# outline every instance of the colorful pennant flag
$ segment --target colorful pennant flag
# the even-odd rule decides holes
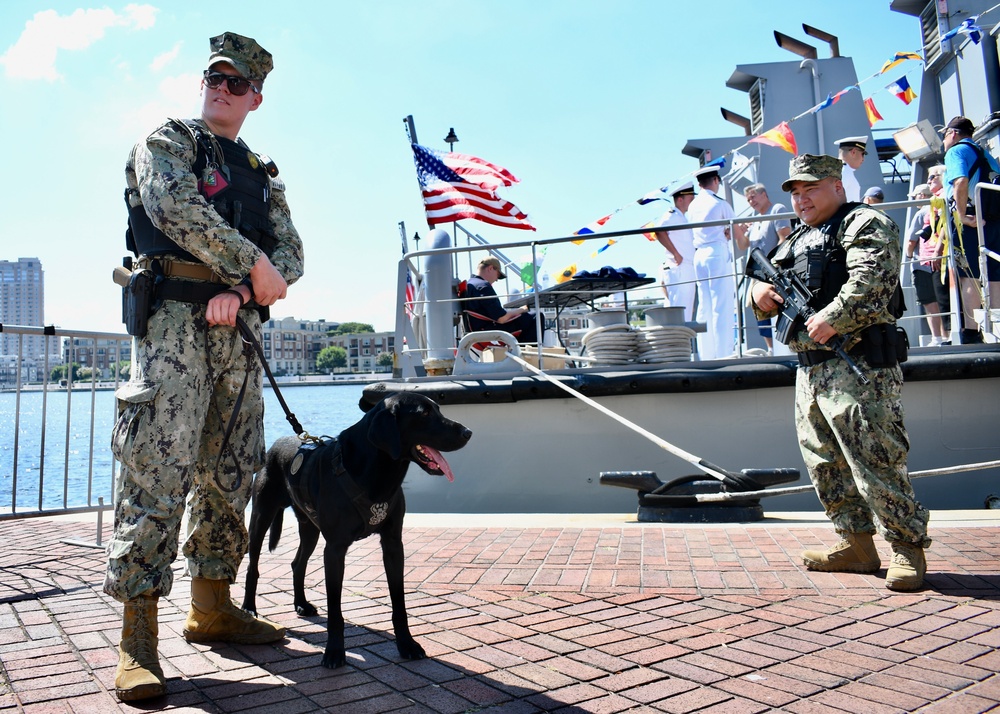
[[[573,263],[565,268],[558,274],[554,276],[555,283],[563,283],[571,279],[573,275],[575,275],[577,271],[577,264]]]
[[[908,60],[921,60],[923,59],[919,54],[911,52],[897,52],[893,57],[884,64],[879,73],[879,74],[883,74],[889,70]]]
[[[588,235],[593,234],[603,226],[614,214],[613,213],[605,216],[593,222],[573,233],[573,235]],[[573,243],[577,245],[583,244],[583,240],[575,241],[574,239]]]
[[[794,155],[798,153],[794,135],[787,122],[783,121],[777,126],[748,141],[748,143],[760,143],[780,148]]]
[[[975,15],[965,19],[958,27],[954,28],[940,37],[941,42],[954,38],[957,34],[962,33],[967,34],[974,44],[980,44],[982,29],[976,24],[979,16]]]
[[[646,205],[657,200],[663,199],[663,193],[667,192],[667,187],[665,186],[649,192],[635,201],[639,205]]]
[[[599,254],[603,252],[616,243],[617,241],[613,239],[608,239],[608,242],[603,246],[597,250],[592,253],[590,257],[595,257]]]
[[[908,105],[917,95],[910,86],[905,75],[898,80],[889,84],[886,88],[906,104]]]
[[[428,225],[434,225],[466,219],[473,219],[508,228],[536,230],[527,220],[527,215],[510,202],[500,198],[490,186],[497,181],[501,183],[508,179],[517,180],[507,171],[474,157],[436,151],[413,143],[414,160],[423,197]],[[466,180],[456,170],[466,171],[472,180]],[[472,170],[471,165],[479,167]]]
[[[534,266],[529,262],[522,267],[520,271],[520,278],[523,284],[527,286],[534,286],[535,274]]]
[[[872,98],[868,98],[864,100],[864,105],[870,127],[872,126],[883,118],[876,108]]]
[[[643,234],[648,240],[653,242],[657,241],[657,234],[654,232],[644,232]],[[642,229],[652,228],[657,226],[657,221],[651,221],[641,226],[641,230]]]
[[[832,105],[837,103],[843,95],[854,89],[859,89],[858,85],[852,85],[852,86],[845,88],[834,94],[828,94],[828,97],[822,102],[811,110],[810,113],[815,113],[827,108]]]

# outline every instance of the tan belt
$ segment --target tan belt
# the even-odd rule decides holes
[[[157,263],[160,271],[164,277],[179,277],[200,280],[220,284],[224,284],[223,280],[207,266],[193,264],[158,258],[142,258],[138,262],[140,268],[149,268],[153,261]]]

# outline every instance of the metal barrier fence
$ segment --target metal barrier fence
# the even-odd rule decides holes
[[[102,514],[113,507],[104,501],[113,491],[115,460],[110,453],[110,433],[102,433],[95,444],[98,391],[116,389],[122,380],[119,364],[130,359],[133,339],[126,334],[11,325],[0,325],[0,334],[17,336],[16,359],[7,358],[0,381],[0,422],[14,426],[7,434],[0,436],[0,451],[11,454],[0,465],[0,492],[5,495],[9,484],[9,498],[0,499],[0,520],[96,512],[98,516],[96,542],[88,545],[101,546]],[[54,479],[50,478],[53,468],[46,458],[53,456],[49,437],[50,405],[55,395],[65,395],[65,413],[54,418],[63,428],[62,457],[60,485],[58,470]],[[73,366],[79,360],[92,370],[89,380],[74,381]],[[26,339],[33,336],[41,336],[44,346],[40,354],[25,354],[25,344],[34,345],[39,341]],[[19,489],[33,493],[37,488],[37,501],[18,502]],[[94,474],[95,454],[109,464],[107,472]],[[64,379],[52,380],[52,371],[61,364],[67,365]],[[73,413],[74,398],[89,399],[89,405]],[[81,418],[89,422],[83,430],[73,431]],[[30,398],[35,408],[25,411],[25,403]],[[108,371],[107,380],[99,379],[98,371]],[[25,436],[31,436],[28,446],[21,446]],[[82,468],[86,470],[84,482],[80,484]],[[71,474],[71,455],[76,462]]]

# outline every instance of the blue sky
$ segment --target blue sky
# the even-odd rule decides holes
[[[408,235],[427,233],[402,117],[413,114],[420,143],[440,150],[451,126],[461,141],[454,147],[510,169],[522,182],[501,193],[528,213],[540,239],[565,235],[696,169],[695,160],[680,153],[688,139],[738,134],[720,115],[720,106],[747,116],[747,95],[724,86],[737,64],[788,60],[793,56],[775,45],[773,29],[826,48],[802,33],[803,21],[840,37],[841,54],[852,57],[861,80],[874,73],[896,51],[920,51],[917,20],[890,11],[888,0],[679,3],[672,1],[513,0],[503,3],[437,1],[341,3],[241,1],[86,6],[78,3],[7,0],[0,5],[0,129],[5,140],[0,188],[3,201],[0,259],[39,257],[45,269],[46,323],[74,329],[120,331],[120,293],[109,276],[124,254],[123,164],[132,145],[169,116],[196,116],[209,36],[229,30],[255,38],[276,57],[260,109],[248,118],[241,135],[254,150],[272,156],[282,173],[292,213],[306,246],[306,275],[271,312],[276,317],[370,322],[380,331],[394,328],[396,262],[401,252],[397,224],[404,220]],[[582,269],[611,265],[654,273],[663,251],[635,236],[590,259],[598,244],[549,251],[542,271],[555,271],[574,261]],[[906,126],[917,112],[882,90],[874,96],[887,128]],[[609,231],[636,227],[661,215],[665,202],[623,209],[606,227]],[[495,243],[524,239],[530,234],[466,220],[462,225]],[[920,63],[910,61],[900,68],[919,92]],[[883,86],[873,81],[862,88],[865,97]]]

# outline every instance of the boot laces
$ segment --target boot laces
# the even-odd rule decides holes
[[[138,606],[133,634],[130,640],[128,653],[135,661],[140,662],[148,661],[155,658],[155,648],[148,613],[145,607]]]
[[[894,554],[892,560],[893,564],[903,566],[915,568],[919,560],[917,547],[906,544],[895,544],[893,548]]]

